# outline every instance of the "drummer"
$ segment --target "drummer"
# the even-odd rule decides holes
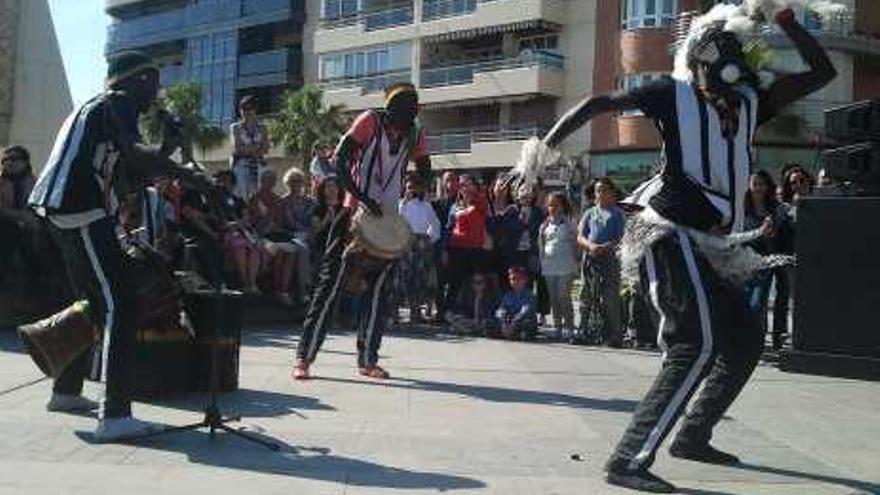
[[[408,83],[398,83],[385,88],[385,108],[366,111],[359,116],[339,142],[333,157],[333,163],[346,193],[345,205],[332,224],[319,269],[318,280],[313,292],[296,354],[296,360],[292,374],[294,379],[302,380],[310,378],[309,369],[326,335],[327,327],[335,300],[355,259],[343,256],[350,239],[350,221],[359,204],[363,204],[372,214],[381,216],[385,212],[396,212],[402,195],[402,186],[408,163],[413,161],[417,172],[427,181],[431,166],[423,132],[416,117],[418,113],[418,97],[415,87]],[[382,268],[365,273],[367,313],[359,326],[357,346],[359,373],[364,376],[379,379],[389,378],[389,374],[378,365],[378,352],[391,309],[389,277],[394,261],[388,261]]]

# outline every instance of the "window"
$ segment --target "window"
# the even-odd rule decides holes
[[[337,19],[354,16],[361,10],[361,0],[323,0],[323,18],[328,19]]]
[[[544,51],[559,52],[559,34],[548,34],[546,35],[534,36],[520,39],[519,44],[519,51],[522,52],[528,50],[537,50]]]
[[[625,76],[621,82],[621,89],[624,91],[629,91],[659,79],[669,74],[666,73],[658,72],[648,72],[644,73],[630,74]],[[623,112],[623,115],[628,116],[635,116],[642,115],[641,110],[631,110]]]
[[[411,65],[411,45],[404,43],[372,47],[358,51],[326,54],[320,57],[320,77],[322,81],[344,78],[356,78],[383,73],[408,69]]]
[[[670,26],[674,23],[677,12],[677,0],[622,0],[622,29],[629,29],[647,28],[658,27],[666,27]]]

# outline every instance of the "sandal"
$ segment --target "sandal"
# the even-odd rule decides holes
[[[366,367],[361,367],[359,370],[360,375],[376,379],[389,379],[390,375],[388,372],[378,365]]]
[[[311,378],[309,371],[310,364],[305,361],[298,361],[295,365],[292,371],[292,378],[298,381],[307,380]]]

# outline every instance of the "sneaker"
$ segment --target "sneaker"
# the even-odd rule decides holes
[[[90,411],[98,408],[98,403],[79,395],[69,395],[54,393],[53,394],[46,406],[47,411],[54,412],[63,412]]]
[[[625,469],[616,468],[607,470],[606,477],[606,482],[613,485],[624,487],[640,491],[655,493],[676,493],[676,487],[670,483],[654,475],[644,468],[634,469]]]
[[[162,431],[163,427],[159,425],[139,420],[129,416],[130,417],[112,418],[108,418],[100,420],[93,434],[94,439],[99,442],[110,442],[128,439],[156,433]]]
[[[697,446],[683,441],[675,441],[669,449],[670,454],[674,457],[703,463],[732,466],[741,463],[737,456],[716,449],[707,443],[707,444]]]

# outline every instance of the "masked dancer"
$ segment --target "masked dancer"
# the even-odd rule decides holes
[[[664,166],[661,173],[640,189],[633,200],[645,208],[629,222],[621,248],[623,278],[645,294],[659,318],[659,342],[665,352],[663,366],[606,465],[608,483],[659,493],[674,492],[674,486],[649,472],[658,448],[701,383],[705,386],[687,415],[669,452],[675,457],[717,464],[736,464],[738,459],[709,445],[713,429],[740,392],[756,366],[763,347],[762,331],[737,284],[747,278],[751,270],[768,268],[784,260],[762,258],[741,245],[761,234],[760,230],[743,234],[744,200],[754,160],[752,145],[756,129],[787,105],[823,87],[837,75],[821,45],[796,21],[792,9],[775,12],[775,21],[793,43],[809,69],[802,73],[781,75],[771,82],[753,62],[765,58],[749,53],[759,45],[744,46],[743,33],[737,26],[756,24],[750,1],[741,6],[719,5],[692,23],[689,36],[679,48],[674,76],[617,95],[588,98],[566,114],[542,141],[552,148],[599,113],[639,109],[653,120],[662,137]]]

